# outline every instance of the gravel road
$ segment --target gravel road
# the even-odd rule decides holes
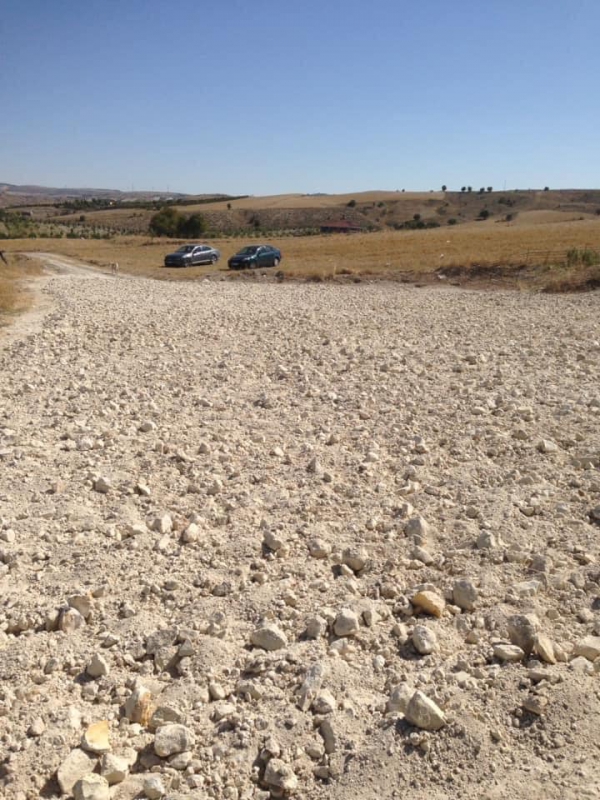
[[[22,319],[0,346],[0,795],[13,800],[60,797],[131,800],[136,797],[265,800],[270,797],[441,800],[600,798],[600,294],[558,296],[375,284],[344,285],[256,282],[165,283],[103,274],[69,260],[46,256],[55,273],[43,281],[38,313]]]

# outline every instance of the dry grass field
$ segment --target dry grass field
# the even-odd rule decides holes
[[[0,261],[0,326],[6,324],[12,315],[26,309],[31,301],[31,295],[26,286],[27,280],[40,275],[42,270],[40,265],[20,255],[7,252],[8,266]]]
[[[592,217],[565,222],[547,222],[545,216],[532,211],[513,222],[487,221],[427,230],[374,232],[362,234],[295,237],[291,236],[268,240],[284,252],[282,267],[286,277],[325,280],[343,276],[393,279],[397,278],[433,275],[441,269],[451,277],[508,280],[514,284],[523,278],[536,287],[578,288],[578,282],[588,282],[600,277],[596,264],[566,264],[566,253],[571,248],[600,252],[600,218]],[[117,260],[123,272],[160,279],[185,280],[211,275],[239,277],[241,273],[229,273],[226,260],[247,242],[241,239],[211,240],[221,250],[222,258],[218,265],[183,269],[166,269],[162,266],[164,255],[177,247],[180,241],[130,236],[111,240],[45,239],[6,241],[6,251],[49,251],[79,258],[101,268]]]

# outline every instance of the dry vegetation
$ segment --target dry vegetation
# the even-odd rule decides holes
[[[0,325],[6,324],[7,319],[13,314],[25,310],[30,305],[31,295],[26,286],[27,280],[41,274],[41,266],[18,254],[13,254],[8,257],[9,262],[8,266],[0,261]]]
[[[422,231],[384,231],[366,234],[290,237],[268,240],[282,249],[284,256],[282,267],[286,277],[326,280],[342,276],[349,278],[362,276],[390,279],[433,275],[441,270],[451,279],[466,281],[475,277],[479,280],[526,281],[537,288],[576,289],[597,286],[600,268],[592,264],[566,265],[566,252],[572,248],[600,251],[600,218],[594,218],[565,222],[540,222],[533,211],[532,221],[525,213],[515,222],[482,222]],[[212,240],[223,255],[218,267],[197,267],[185,269],[165,269],[162,265],[163,257],[180,243],[175,241],[132,236],[106,240],[15,240],[6,242],[6,249],[15,251],[44,250],[79,258],[101,267],[118,260],[124,272],[160,279],[189,280],[210,274],[231,275],[227,269],[227,259],[245,243],[239,239]]]

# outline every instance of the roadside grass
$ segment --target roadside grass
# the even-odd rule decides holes
[[[42,274],[42,266],[20,255],[7,253],[8,266],[0,261],[0,326],[7,324],[12,316],[25,310],[31,305],[32,297],[25,284],[30,279]]]
[[[389,231],[361,234],[270,238],[266,235],[265,240],[281,249],[284,256],[281,268],[286,278],[320,280],[398,279],[433,278],[440,273],[461,283],[493,281],[515,286],[524,280],[535,289],[570,291],[593,286],[598,267],[588,253],[600,253],[600,218],[565,222],[515,225],[511,223],[489,221],[429,230]],[[231,273],[227,268],[227,259],[246,243],[243,239],[210,240],[221,251],[222,257],[218,265],[178,269],[163,268],[164,256],[180,245],[182,241],[123,235],[112,240],[48,239],[4,241],[3,248],[7,251],[47,251],[74,257],[108,270],[109,263],[118,261],[122,272],[152,278],[171,280],[194,280],[208,275],[231,279],[241,279],[245,273]]]

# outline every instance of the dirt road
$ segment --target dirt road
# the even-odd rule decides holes
[[[26,319],[0,350],[0,793],[11,800],[72,795],[94,787],[94,798],[326,798],[600,798],[600,294],[560,296],[419,289],[396,285],[165,283],[97,273],[74,261],[47,255],[57,272],[43,284],[43,306],[36,322]]]

